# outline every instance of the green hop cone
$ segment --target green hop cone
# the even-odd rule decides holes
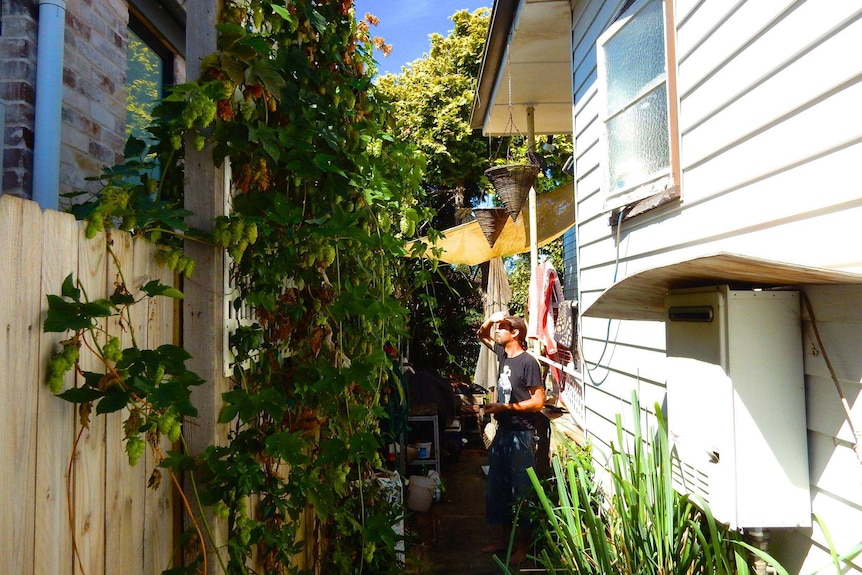
[[[321,249],[321,254],[322,264],[326,267],[330,266],[334,262],[336,255],[336,251],[334,247],[329,245],[325,246]]]
[[[167,412],[158,417],[158,431],[163,434],[167,435],[173,427],[176,422],[176,415],[172,412]]]
[[[244,239],[245,234],[246,222],[241,219],[234,219],[231,224],[231,240],[230,240],[232,244],[237,244]]]
[[[181,421],[175,420],[173,424],[167,433],[167,437],[172,443],[178,441],[181,435],[182,430],[182,426]]]
[[[143,454],[146,446],[145,441],[138,435],[132,435],[127,440],[125,449],[128,457],[129,463],[132,467],[135,465]]]
[[[116,337],[110,337],[103,348],[103,355],[106,360],[115,362],[120,360],[122,357],[122,352],[120,348],[120,340]]]
[[[246,223],[246,230],[245,237],[250,244],[254,244],[258,238],[258,228],[256,224],[252,222]]]
[[[189,258],[184,268],[183,273],[187,278],[192,276],[196,265],[194,259]]]

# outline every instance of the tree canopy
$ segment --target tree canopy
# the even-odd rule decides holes
[[[398,121],[401,139],[415,143],[426,156],[427,164],[424,185],[438,211],[437,227],[444,228],[457,222],[457,209],[468,207],[483,193],[483,172],[488,166],[489,142],[479,134],[473,133],[469,125],[470,112],[490,17],[490,9],[481,8],[471,12],[462,9],[451,16],[454,28],[447,37],[437,34],[432,34],[430,52],[403,68],[401,74],[387,74],[377,79],[378,88],[391,101]]]

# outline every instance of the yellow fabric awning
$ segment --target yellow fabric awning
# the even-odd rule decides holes
[[[508,217],[502,231],[493,246],[489,244],[476,220],[442,231],[443,237],[436,246],[442,250],[439,260],[454,264],[476,265],[496,258],[530,251],[529,235],[529,209],[526,202],[516,222]],[[537,195],[537,208],[538,246],[540,247],[558,238],[575,224],[574,205],[574,183],[568,183],[550,191]],[[416,241],[428,245],[427,236]],[[425,257],[432,257],[430,245],[425,253]]]

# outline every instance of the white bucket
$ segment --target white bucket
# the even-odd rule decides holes
[[[408,493],[409,492],[407,504],[410,510],[424,512],[429,510],[431,505],[434,493],[437,487],[437,482],[433,479],[427,477],[413,475],[409,477]]]
[[[431,450],[432,442],[417,442],[416,445],[418,449],[418,459],[426,459],[431,457]]]

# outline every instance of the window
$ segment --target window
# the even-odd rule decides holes
[[[668,72],[668,56],[672,49],[665,31],[665,3],[661,0],[641,0],[636,2],[628,2],[616,20],[598,41],[598,77],[600,93],[604,95],[604,140],[607,160],[605,164],[605,209],[609,211],[623,208],[672,188],[678,183],[678,155],[674,135],[676,106],[669,103],[675,96],[672,71]]]
[[[172,62],[173,54],[138,20],[132,16],[130,20],[127,39],[126,118],[126,137],[133,136],[144,140],[148,139],[146,129],[151,123],[153,109],[164,93],[164,86],[172,82]]]

